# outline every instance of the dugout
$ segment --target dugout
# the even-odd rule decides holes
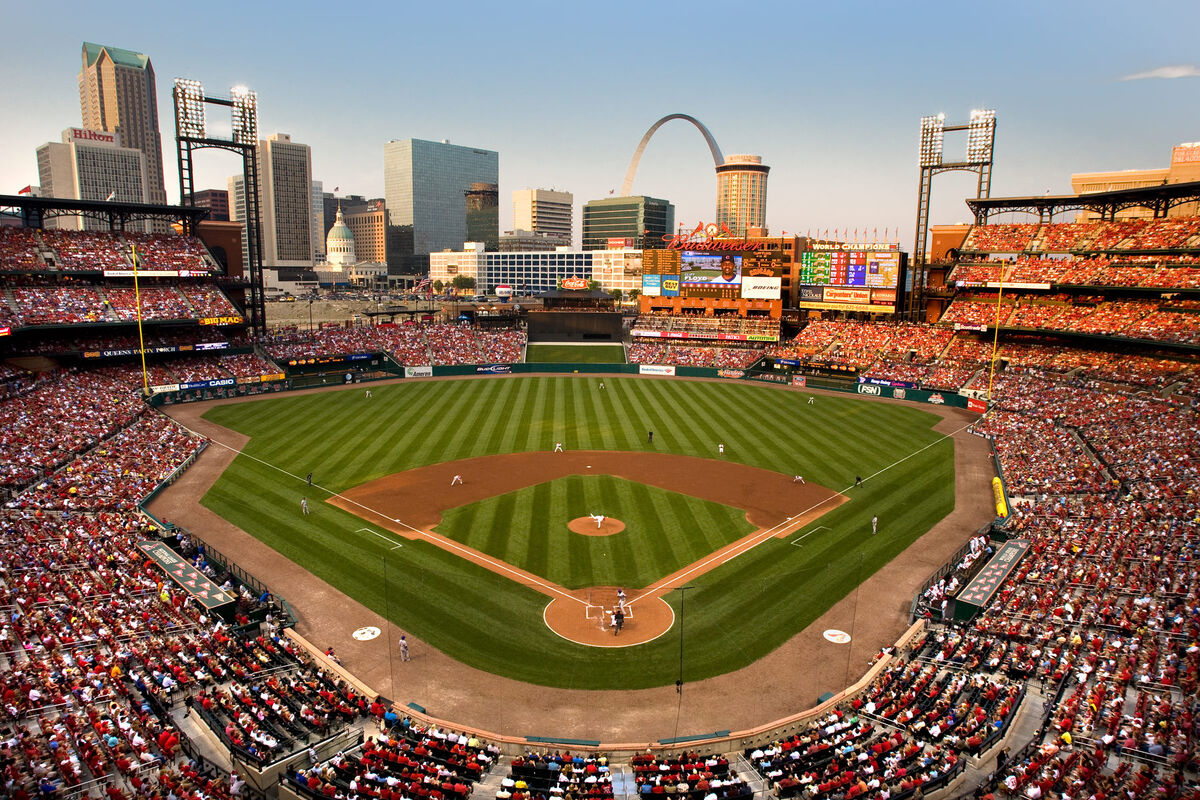
[[[621,342],[623,338],[622,314],[616,310],[616,301],[612,295],[599,290],[585,291],[551,291],[540,296],[543,304],[541,310],[530,310],[526,316],[528,341],[532,343],[543,342]]]

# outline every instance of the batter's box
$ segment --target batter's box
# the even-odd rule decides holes
[[[804,539],[820,530],[833,530],[827,526],[821,525],[813,529],[791,541],[790,544],[799,547],[803,546],[799,543]]]

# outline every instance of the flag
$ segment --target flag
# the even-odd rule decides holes
[[[340,187],[336,187],[336,185],[333,190],[334,193],[338,192]]]
[[[111,191],[110,192],[108,196],[107,196],[105,201],[108,202],[112,202],[115,198],[115,189]]]
[[[607,194],[612,195],[615,193],[615,189],[610,189],[609,193]]]

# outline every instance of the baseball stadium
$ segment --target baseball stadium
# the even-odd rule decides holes
[[[735,237],[713,224],[638,255],[640,291],[622,303],[582,270],[553,290],[480,302],[423,300],[321,325],[272,325],[258,265],[241,261],[240,226],[210,222],[201,207],[0,196],[2,544],[5,797],[548,800],[671,794],[701,800],[748,797],[869,798],[991,796],[1198,797],[1195,722],[1200,656],[1195,560],[1200,441],[1200,181],[1078,195],[967,199],[975,223],[902,254],[898,244],[843,237]],[[75,231],[45,223],[68,216],[108,223]],[[172,232],[135,234],[127,224],[148,219]],[[991,151],[962,166],[991,172]]]

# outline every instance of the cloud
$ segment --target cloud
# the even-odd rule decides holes
[[[1181,64],[1161,67],[1124,76],[1120,80],[1124,81],[1148,79],[1171,79],[1193,77],[1200,77],[1200,67],[1194,64]]]

